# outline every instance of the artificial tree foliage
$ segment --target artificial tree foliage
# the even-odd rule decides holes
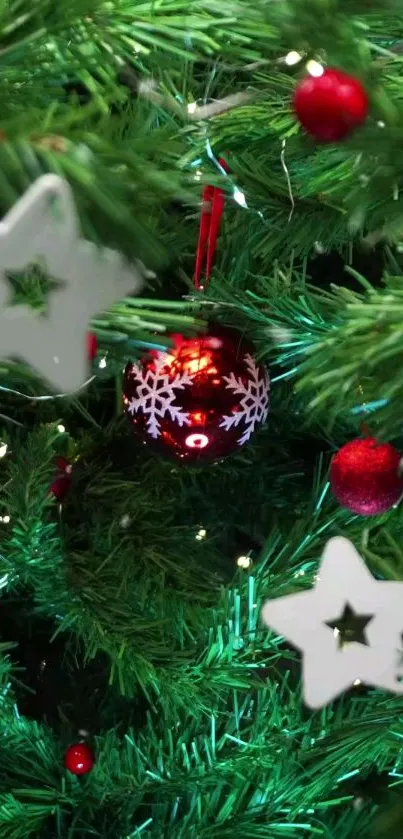
[[[142,295],[121,300],[88,324],[99,342],[90,383],[73,397],[53,393],[24,359],[0,360],[0,723],[0,837],[6,839],[241,839],[397,839],[402,830],[403,706],[401,698],[359,684],[322,711],[309,711],[301,700],[300,655],[260,623],[263,601],[312,586],[324,545],[333,534],[349,537],[378,578],[403,581],[403,522],[401,506],[367,520],[341,508],[330,492],[327,473],[331,456],[344,442],[367,431],[401,449],[403,274],[400,243],[403,226],[402,0],[236,0],[108,0],[11,0],[0,8],[0,212],[5,213],[40,174],[52,171],[66,178],[72,188],[85,237],[143,261],[150,273]],[[267,425],[231,459],[197,468],[159,459],[139,443],[121,409],[123,367],[150,348],[169,349],[172,333],[200,334],[211,320],[233,325],[250,338],[271,372],[271,407]],[[354,73],[367,89],[371,105],[366,123],[340,144],[319,146],[300,129],[292,108],[293,91],[312,61]],[[208,183],[224,189],[225,205],[213,274],[203,295],[192,284],[203,187]],[[49,289],[42,264],[11,280],[15,299],[42,311]],[[83,737],[93,750],[96,762],[90,774],[76,779],[62,764],[66,748]],[[72,462],[72,487],[60,505],[49,491],[58,454]],[[222,155],[228,163],[228,174],[217,162]]]

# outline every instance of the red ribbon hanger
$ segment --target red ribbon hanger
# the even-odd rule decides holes
[[[195,266],[194,279],[195,288],[199,290],[203,288],[201,281],[201,277],[204,263],[205,261],[205,281],[207,286],[210,277],[224,208],[224,193],[221,188],[209,185],[206,185],[203,190],[202,197],[202,206]],[[219,158],[219,163],[221,167],[226,173],[230,170],[224,158]]]

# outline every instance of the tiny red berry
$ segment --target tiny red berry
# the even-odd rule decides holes
[[[54,477],[49,490],[55,497],[57,501],[62,501],[71,486],[72,474],[72,466],[67,459],[61,456],[55,458],[56,469]]]
[[[301,125],[317,140],[324,143],[336,142],[344,138],[356,128],[364,123],[368,112],[368,98],[364,88],[358,79],[338,69],[328,68],[319,76],[306,76],[297,85],[294,95],[294,108]]]
[[[64,757],[64,762],[65,768],[75,775],[82,775],[87,773],[92,769],[94,762],[94,755],[89,746],[84,743],[77,743],[70,746],[67,750]]]

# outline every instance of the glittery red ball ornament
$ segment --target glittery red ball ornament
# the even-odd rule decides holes
[[[249,440],[255,429],[267,419],[269,401],[269,378],[265,367],[256,363],[252,348],[236,329],[216,326],[210,326],[207,334],[194,338],[185,338],[179,335],[171,336],[175,346],[164,352],[150,352],[138,363],[128,363],[124,378],[123,399],[126,412],[142,441],[161,453],[185,462],[206,462],[221,458],[237,450]]]
[[[364,88],[359,81],[352,76],[337,69],[329,68],[324,70],[323,74],[317,77],[309,75],[302,79],[297,86],[294,95],[294,109],[300,122],[307,132],[317,140],[324,143],[336,142],[342,139],[365,121],[368,111],[368,98]]]
[[[90,361],[94,360],[96,356],[98,348],[98,344],[96,335],[94,333],[88,332],[86,336],[87,350],[87,356]]]
[[[62,455],[55,458],[56,468],[55,475],[50,487],[49,492],[53,494],[58,501],[62,501],[70,488],[72,477],[72,465]]]
[[[77,743],[70,746],[67,750],[64,757],[64,762],[65,768],[75,775],[82,775],[87,773],[92,769],[94,762],[94,755],[91,749],[84,743]]]
[[[401,454],[391,445],[387,443],[379,443],[375,438],[370,437],[351,441],[343,446],[333,457],[330,469],[330,479],[332,491],[341,505],[355,513],[365,516],[379,514],[389,509],[396,504],[403,493],[403,479],[401,475]]]

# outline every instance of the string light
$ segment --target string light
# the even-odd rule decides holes
[[[6,455],[8,447],[9,446],[5,443],[1,443],[0,446],[0,458],[2,458]]]
[[[361,680],[360,679],[356,679],[353,683],[353,686],[359,686],[361,684]]]
[[[233,193],[233,198],[235,202],[239,205],[244,208],[247,208],[247,204],[246,199],[244,194],[239,188],[235,187]]]
[[[237,558],[236,562],[238,567],[244,569],[245,569],[249,568],[252,562],[251,557],[246,555],[242,555]]]
[[[107,362],[105,357],[104,357],[100,359],[99,364],[99,368],[103,369],[107,366]]]
[[[319,77],[323,75],[324,71],[324,67],[318,62],[314,60],[309,60],[306,65],[306,69],[308,73],[314,77]]]
[[[286,146],[286,138],[283,138],[281,146],[281,153],[280,158],[282,167],[286,177],[291,206],[291,209],[288,218],[288,223],[290,222],[295,208],[295,203],[293,194],[291,181],[288,168],[286,162],[285,158]]]
[[[52,395],[37,395],[27,394],[22,392],[15,389],[0,386],[0,392],[3,392],[14,395],[19,396],[33,403],[41,401],[47,401],[62,398],[64,398],[70,394],[65,393],[61,393]],[[86,388],[89,384],[93,382],[96,377],[92,376],[82,384],[84,385],[79,387],[77,392],[81,391]]]
[[[58,432],[61,433],[65,433],[66,430],[64,425],[63,424],[59,424],[57,427]]]
[[[292,50],[286,55],[284,59],[285,63],[289,66],[292,66],[296,64],[300,61],[302,57],[301,54],[294,50]]]
[[[10,516],[6,514],[5,516],[0,516],[0,522],[7,524],[10,522]]]
[[[200,541],[206,537],[207,533],[206,529],[202,528],[201,527],[195,537],[196,540]]]

